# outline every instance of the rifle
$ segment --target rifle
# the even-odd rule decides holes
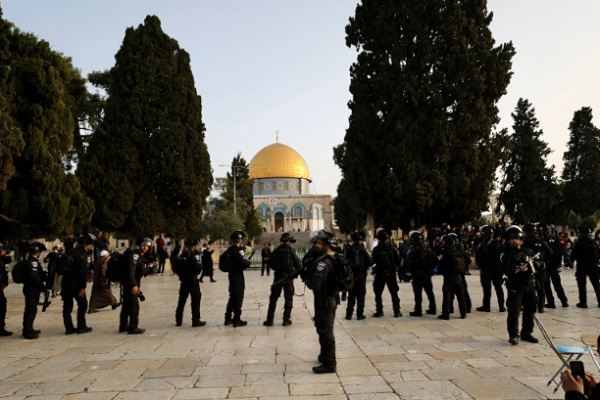
[[[248,258],[248,260],[249,262],[252,258],[256,251],[256,248],[255,251],[254,249]]]
[[[51,302],[49,299],[50,294],[50,290],[46,290],[44,296],[44,300],[42,310],[42,312],[45,312],[48,307],[50,306]]]
[[[286,282],[291,279],[293,279],[297,276],[299,275],[302,270],[302,267],[296,269],[289,273],[285,274],[286,275],[282,278],[276,281],[272,284],[272,287],[282,284]]]
[[[46,286],[44,296],[44,300],[42,304],[42,312],[46,312],[47,308],[51,305],[51,301],[49,299],[52,288],[53,281],[55,277],[56,271],[55,272],[56,266],[56,260],[52,261],[52,266],[48,274],[48,278],[46,282]],[[57,258],[60,258],[60,255],[58,255]]]
[[[533,262],[536,260],[541,259],[541,253],[538,252],[538,253],[533,256],[529,257],[526,258],[523,263],[518,266],[515,273],[522,272],[527,268],[529,268],[534,276],[537,272]]]

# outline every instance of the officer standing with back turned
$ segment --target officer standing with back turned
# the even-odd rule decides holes
[[[406,275],[412,278],[412,283],[415,300],[415,307],[414,311],[409,313],[410,316],[417,317],[422,317],[422,292],[425,291],[429,301],[429,306],[426,313],[432,315],[436,315],[436,302],[432,284],[432,274],[438,260],[437,257],[433,251],[423,246],[423,237],[419,231],[411,231],[409,235],[412,245],[407,254],[405,261],[408,272]]]
[[[346,313],[346,319],[351,320],[353,314],[355,303],[356,309],[357,320],[363,320],[366,318],[364,314],[366,289],[366,285],[368,270],[374,263],[373,259],[364,246],[365,232],[357,231],[351,234],[352,243],[346,250],[346,258],[352,263],[357,265],[353,266],[354,278],[354,282],[352,287],[348,294]]]
[[[198,327],[205,326],[206,322],[200,320],[200,312],[201,292],[198,277],[202,272],[202,264],[200,259],[200,255],[196,248],[198,241],[193,238],[187,238],[184,242],[185,247],[176,261],[176,272],[179,277],[180,282],[179,297],[176,312],[176,326],[182,326],[183,312],[189,294],[191,297],[192,327]]]
[[[523,226],[523,231],[525,235],[522,246],[531,250],[535,254],[540,254],[540,260],[535,274],[537,301],[537,313],[544,313],[545,297],[545,286],[547,278],[546,269],[546,261],[549,261],[552,255],[552,251],[548,244],[541,238],[536,235],[537,227],[532,224],[527,224]]]
[[[283,319],[283,326],[288,326],[292,324],[291,317],[291,311],[293,306],[294,286],[294,282],[295,276],[289,279],[288,275],[300,270],[301,266],[296,253],[290,246],[296,241],[290,233],[283,233],[280,239],[280,245],[274,250],[270,256],[269,265],[274,271],[274,282],[271,289],[267,318],[262,325],[267,326],[273,326],[274,316],[277,302],[283,289],[285,299]]]
[[[247,325],[247,321],[241,320],[243,297],[244,299],[245,285],[244,270],[250,266],[250,261],[245,258],[245,248],[243,241],[246,237],[245,232],[238,230],[232,233],[230,237],[232,244],[226,251],[230,253],[231,261],[231,268],[228,274],[229,282],[229,299],[226,310],[225,317],[225,325],[233,325],[233,327],[241,327]]]
[[[480,280],[483,290],[483,305],[475,310],[482,312],[491,312],[491,307],[492,285],[494,286],[500,312],[505,312],[505,298],[503,288],[503,279],[500,270],[500,256],[502,252],[502,248],[499,236],[495,237],[494,231],[489,225],[485,225],[480,228],[482,240],[475,250],[475,256],[477,264],[480,270]]]
[[[595,292],[598,307],[600,307],[600,291],[598,259],[599,248],[591,238],[591,229],[587,226],[580,226],[577,228],[579,237],[573,248],[570,259],[571,262],[577,261],[577,268],[575,273],[579,294],[579,302],[575,305],[580,308],[587,308],[587,303],[586,280],[589,279]]]
[[[41,252],[46,250],[45,244],[35,242],[30,245],[28,259],[24,261],[27,263],[27,272],[24,280],[23,291],[25,298],[25,306],[23,322],[23,330],[22,334],[25,339],[37,339],[42,331],[33,329],[33,325],[37,312],[37,308],[41,292],[45,289],[44,283],[47,279],[47,274],[43,269],[39,259]]]
[[[387,286],[392,298],[394,317],[398,318],[402,316],[400,305],[400,300],[398,294],[399,288],[396,276],[396,266],[401,264],[401,260],[398,251],[394,249],[390,243],[388,234],[385,230],[381,230],[377,233],[378,245],[374,248],[372,256],[373,260],[376,265],[374,269],[375,278],[373,285],[376,303],[376,313],[373,314],[374,317],[383,317],[383,311],[382,294],[385,287]]]

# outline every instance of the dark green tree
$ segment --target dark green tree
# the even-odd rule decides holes
[[[584,107],[574,113],[573,119],[569,125],[570,134],[568,148],[563,157],[564,163],[562,178],[565,182],[563,194],[568,210],[566,215],[571,216],[571,210],[580,215],[587,216],[596,212],[600,207],[599,199],[600,195],[600,130],[593,124],[592,108]]]
[[[487,11],[486,0],[425,0],[421,1],[397,0],[362,0],[346,28],[346,45],[357,48],[358,58],[350,69],[352,99],[349,103],[351,114],[344,142],[334,150],[334,158],[345,179],[352,182],[359,207],[375,218],[377,224],[389,228],[408,227],[413,217],[416,224],[467,221],[486,209],[495,173],[503,158],[507,132],[493,132],[499,121],[497,103],[506,90],[511,77],[512,58],[515,53],[512,43],[496,45],[489,28],[493,15]]]
[[[352,204],[352,200],[355,193],[347,183],[346,179],[342,179],[338,185],[337,196],[333,199],[332,204],[334,211],[335,221],[339,229],[342,233],[349,234],[357,230],[363,230],[366,222],[366,217],[365,213],[356,210],[357,206]]]
[[[106,91],[106,101],[102,110],[101,120],[91,139],[79,171],[86,190],[95,200],[97,206],[92,222],[100,228],[130,233],[138,237],[163,233],[173,237],[183,237],[199,229],[202,212],[213,181],[209,155],[204,141],[205,127],[202,121],[202,102],[196,91],[188,53],[180,47],[176,41],[163,32],[159,18],[149,15],[138,28],[127,28],[122,46],[115,56],[116,64],[108,72],[96,73],[89,79]]]
[[[554,166],[547,167],[547,157],[551,152],[547,143],[541,140],[543,133],[535,116],[535,109],[527,100],[520,98],[512,115],[514,122],[508,153],[508,161],[502,166],[503,178],[496,208],[498,212],[503,207],[506,214],[516,221],[521,223],[547,221],[552,217],[552,211],[559,200],[557,184],[554,177]]]
[[[89,221],[94,210],[92,200],[81,193],[79,180],[72,174],[65,173],[62,159],[71,147],[74,121],[69,104],[74,90],[82,81],[80,74],[71,64],[71,60],[52,50],[49,44],[31,34],[23,33],[2,18],[0,22],[1,59],[0,71],[3,100],[1,119],[6,125],[1,128],[2,151],[3,185],[0,185],[0,236],[13,239],[46,237],[54,238],[72,231],[74,224],[83,224]]]

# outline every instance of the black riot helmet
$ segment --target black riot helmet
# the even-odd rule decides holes
[[[334,246],[337,242],[337,241],[334,235],[330,232],[328,232],[324,230],[319,230],[315,237],[317,241],[321,240],[324,244],[331,246]]]
[[[237,230],[231,234],[230,238],[233,243],[243,241],[246,237],[245,233],[241,230]]]
[[[482,236],[487,236],[491,237],[492,236],[494,232],[492,228],[488,225],[481,226],[479,231]]]
[[[410,232],[409,235],[410,240],[414,243],[421,243],[423,239],[423,238],[422,234],[418,231],[415,230]]]
[[[540,223],[537,225],[537,229],[540,237],[545,238],[547,238],[549,235],[549,228],[547,224],[545,223]]]
[[[285,234],[284,232],[280,238],[280,242],[287,242],[285,241],[292,243],[292,244],[296,242],[295,238],[289,233],[287,231]]]
[[[96,236],[90,233],[89,233],[81,235],[78,239],[78,244],[83,246],[88,245],[94,244],[95,243],[97,239]]]
[[[351,238],[353,242],[355,242],[364,241],[366,237],[364,232],[360,231],[356,231],[351,234]]]
[[[523,236],[523,230],[519,227],[515,225],[513,225],[506,229],[506,237],[507,239],[514,238],[522,238]]]
[[[389,239],[390,236],[389,235],[387,231],[382,229],[383,230],[381,230],[377,232],[377,237],[378,241],[384,242]]]
[[[589,226],[583,225],[577,227],[577,232],[579,237],[590,237],[592,231]]]
[[[185,246],[189,247],[193,247],[198,245],[198,240],[194,238],[190,237],[189,237],[184,240],[184,242]]]
[[[522,229],[522,230],[526,235],[530,236],[535,234],[536,230],[536,226],[533,224],[525,224]]]
[[[3,250],[4,250],[4,246],[1,242],[0,244],[0,251]]]
[[[444,248],[447,249],[451,249],[455,248],[458,244],[459,243],[457,235],[455,233],[451,233],[443,236],[442,236],[441,240]]]
[[[30,244],[30,246],[29,250],[30,254],[35,254],[40,253],[47,250],[46,246],[43,243],[39,242],[34,242]]]
[[[320,231],[316,230],[315,231],[311,231],[309,234],[309,238],[311,243],[316,244],[317,240],[317,236]]]

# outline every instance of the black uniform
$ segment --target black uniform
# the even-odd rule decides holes
[[[245,281],[243,271],[250,266],[250,261],[245,258],[244,248],[232,245],[225,251],[231,252],[231,269],[228,274],[229,282],[229,299],[226,310],[225,317],[226,324],[231,321],[235,323],[241,320],[242,306],[245,288]]]
[[[88,304],[86,296],[79,297],[79,292],[86,288],[90,259],[83,247],[75,247],[69,254],[73,259],[72,273],[68,276],[63,276],[61,287],[61,294],[63,301],[63,319],[67,335],[68,334],[83,330],[87,328],[85,316]],[[74,299],[77,303],[77,329],[74,327],[71,315],[74,304]]]
[[[531,250],[524,248],[518,249],[509,247],[501,254],[501,269],[508,278],[507,287],[508,291],[507,306],[508,311],[507,324],[507,328],[510,338],[528,338],[532,335],[534,324],[534,320],[537,304],[535,285],[535,280],[532,269],[529,266],[527,271],[519,271],[527,257],[531,257],[535,254]],[[522,310],[523,316],[522,327],[519,335],[519,316]]]
[[[0,256],[0,285],[9,286],[9,278],[6,269],[5,265],[12,263],[12,258],[9,256]],[[0,333],[6,332],[5,325],[5,320],[7,312],[7,300],[3,290],[0,286]]]
[[[356,262],[357,266],[353,267],[354,279],[353,285],[348,294],[347,302],[346,317],[347,319],[351,319],[356,303],[357,319],[363,319],[364,317],[365,299],[366,291],[366,285],[368,269],[375,263],[363,244],[353,243],[352,247],[357,256]]]
[[[552,237],[547,241],[552,250],[552,254],[546,266],[547,278],[545,287],[546,303],[545,308],[554,308],[556,307],[552,289],[552,284],[556,292],[557,296],[561,302],[563,307],[568,307],[568,300],[562,285],[559,269],[562,261],[562,255],[559,244],[556,238]]]
[[[547,277],[546,268],[546,262],[551,258],[553,253],[546,241],[534,235],[528,235],[524,238],[522,246],[531,250],[535,254],[540,253],[542,259],[537,264],[538,268],[535,275],[536,284],[537,300],[538,301],[537,310],[540,314],[544,312],[545,298],[545,289]]]
[[[294,286],[294,278],[290,279],[284,279],[287,275],[301,268],[299,260],[295,251],[287,244],[282,244],[276,248],[270,256],[269,266],[274,272],[274,283],[271,287],[271,291],[267,316],[267,324],[272,324],[273,322],[277,302],[283,289],[285,299],[284,308],[283,320],[286,325],[290,323],[291,311],[293,306]],[[284,278],[283,282],[276,284],[276,282],[280,281]]]
[[[333,258],[336,253],[328,253],[318,258],[311,269],[306,282],[309,289],[313,290],[315,311],[314,320],[316,329],[319,336],[320,352],[318,359],[326,368],[335,370],[336,366],[335,343],[335,339],[333,331],[335,315],[339,299],[338,292],[335,286],[335,275]]]
[[[401,316],[400,309],[400,300],[398,296],[399,287],[396,277],[396,268],[400,265],[401,261],[398,251],[389,243],[381,242],[374,248],[372,256],[375,265],[375,277],[373,285],[376,303],[376,316],[383,316],[382,294],[386,284],[392,298],[394,315]]]
[[[187,250],[181,253],[176,262],[177,266],[176,270],[180,281],[179,298],[176,313],[176,325],[182,326],[183,312],[189,294],[191,298],[192,326],[200,326],[200,310],[201,294],[198,276],[202,271],[202,264],[199,252]]]
[[[123,294],[123,299],[120,316],[120,322],[119,331],[123,332],[127,331],[132,332],[138,328],[139,318],[139,295],[133,295],[131,292],[132,288],[137,286],[139,290],[144,269],[143,266],[146,261],[137,249],[126,253],[125,269],[123,272],[123,277],[121,283]]]
[[[439,273],[443,276],[443,294],[442,313],[440,317],[445,319],[449,318],[453,304],[454,296],[457,299],[461,316],[461,318],[465,318],[470,306],[470,301],[467,302],[466,295],[466,281],[465,276],[466,266],[470,260],[467,254],[458,248],[443,251],[438,268]]]
[[[492,238],[486,241],[482,241],[478,246],[476,250],[475,256],[477,264],[480,270],[480,280],[483,290],[483,305],[481,308],[482,311],[490,311],[491,293],[492,283],[496,293],[499,308],[501,312],[506,311],[505,306],[505,297],[503,289],[503,278],[500,269],[500,256],[502,252],[501,242]]]
[[[267,274],[268,277],[270,273],[270,271],[269,260],[271,256],[272,252],[269,248],[263,248],[261,251],[262,265],[261,272],[261,276],[263,276],[266,268]]]
[[[23,288],[23,293],[25,297],[25,306],[23,324],[23,337],[35,337],[36,333],[33,328],[33,324],[37,313],[37,308],[41,292],[45,289],[44,283],[47,279],[47,275],[38,259],[32,255],[27,260],[28,271],[25,278]]]
[[[205,249],[201,254],[202,264],[203,268],[202,269],[202,273],[200,279],[201,283],[204,277],[207,276],[210,278],[211,282],[217,282],[213,278],[214,271],[213,264],[212,254],[214,253],[214,250],[209,250]]]
[[[598,260],[599,249],[593,240],[587,237],[580,237],[575,244],[570,257],[571,261],[577,261],[577,269],[575,274],[579,291],[579,300],[578,307],[583,307],[587,306],[586,279],[588,277],[595,291],[598,306],[600,307],[600,290]]]
[[[407,271],[411,274],[412,284],[415,300],[414,316],[419,316],[422,312],[422,291],[424,290],[428,298],[429,302],[428,314],[436,314],[436,303],[435,296],[433,292],[432,279],[433,270],[438,260],[436,255],[430,250],[425,248],[420,244],[412,246],[408,253],[405,262]]]

